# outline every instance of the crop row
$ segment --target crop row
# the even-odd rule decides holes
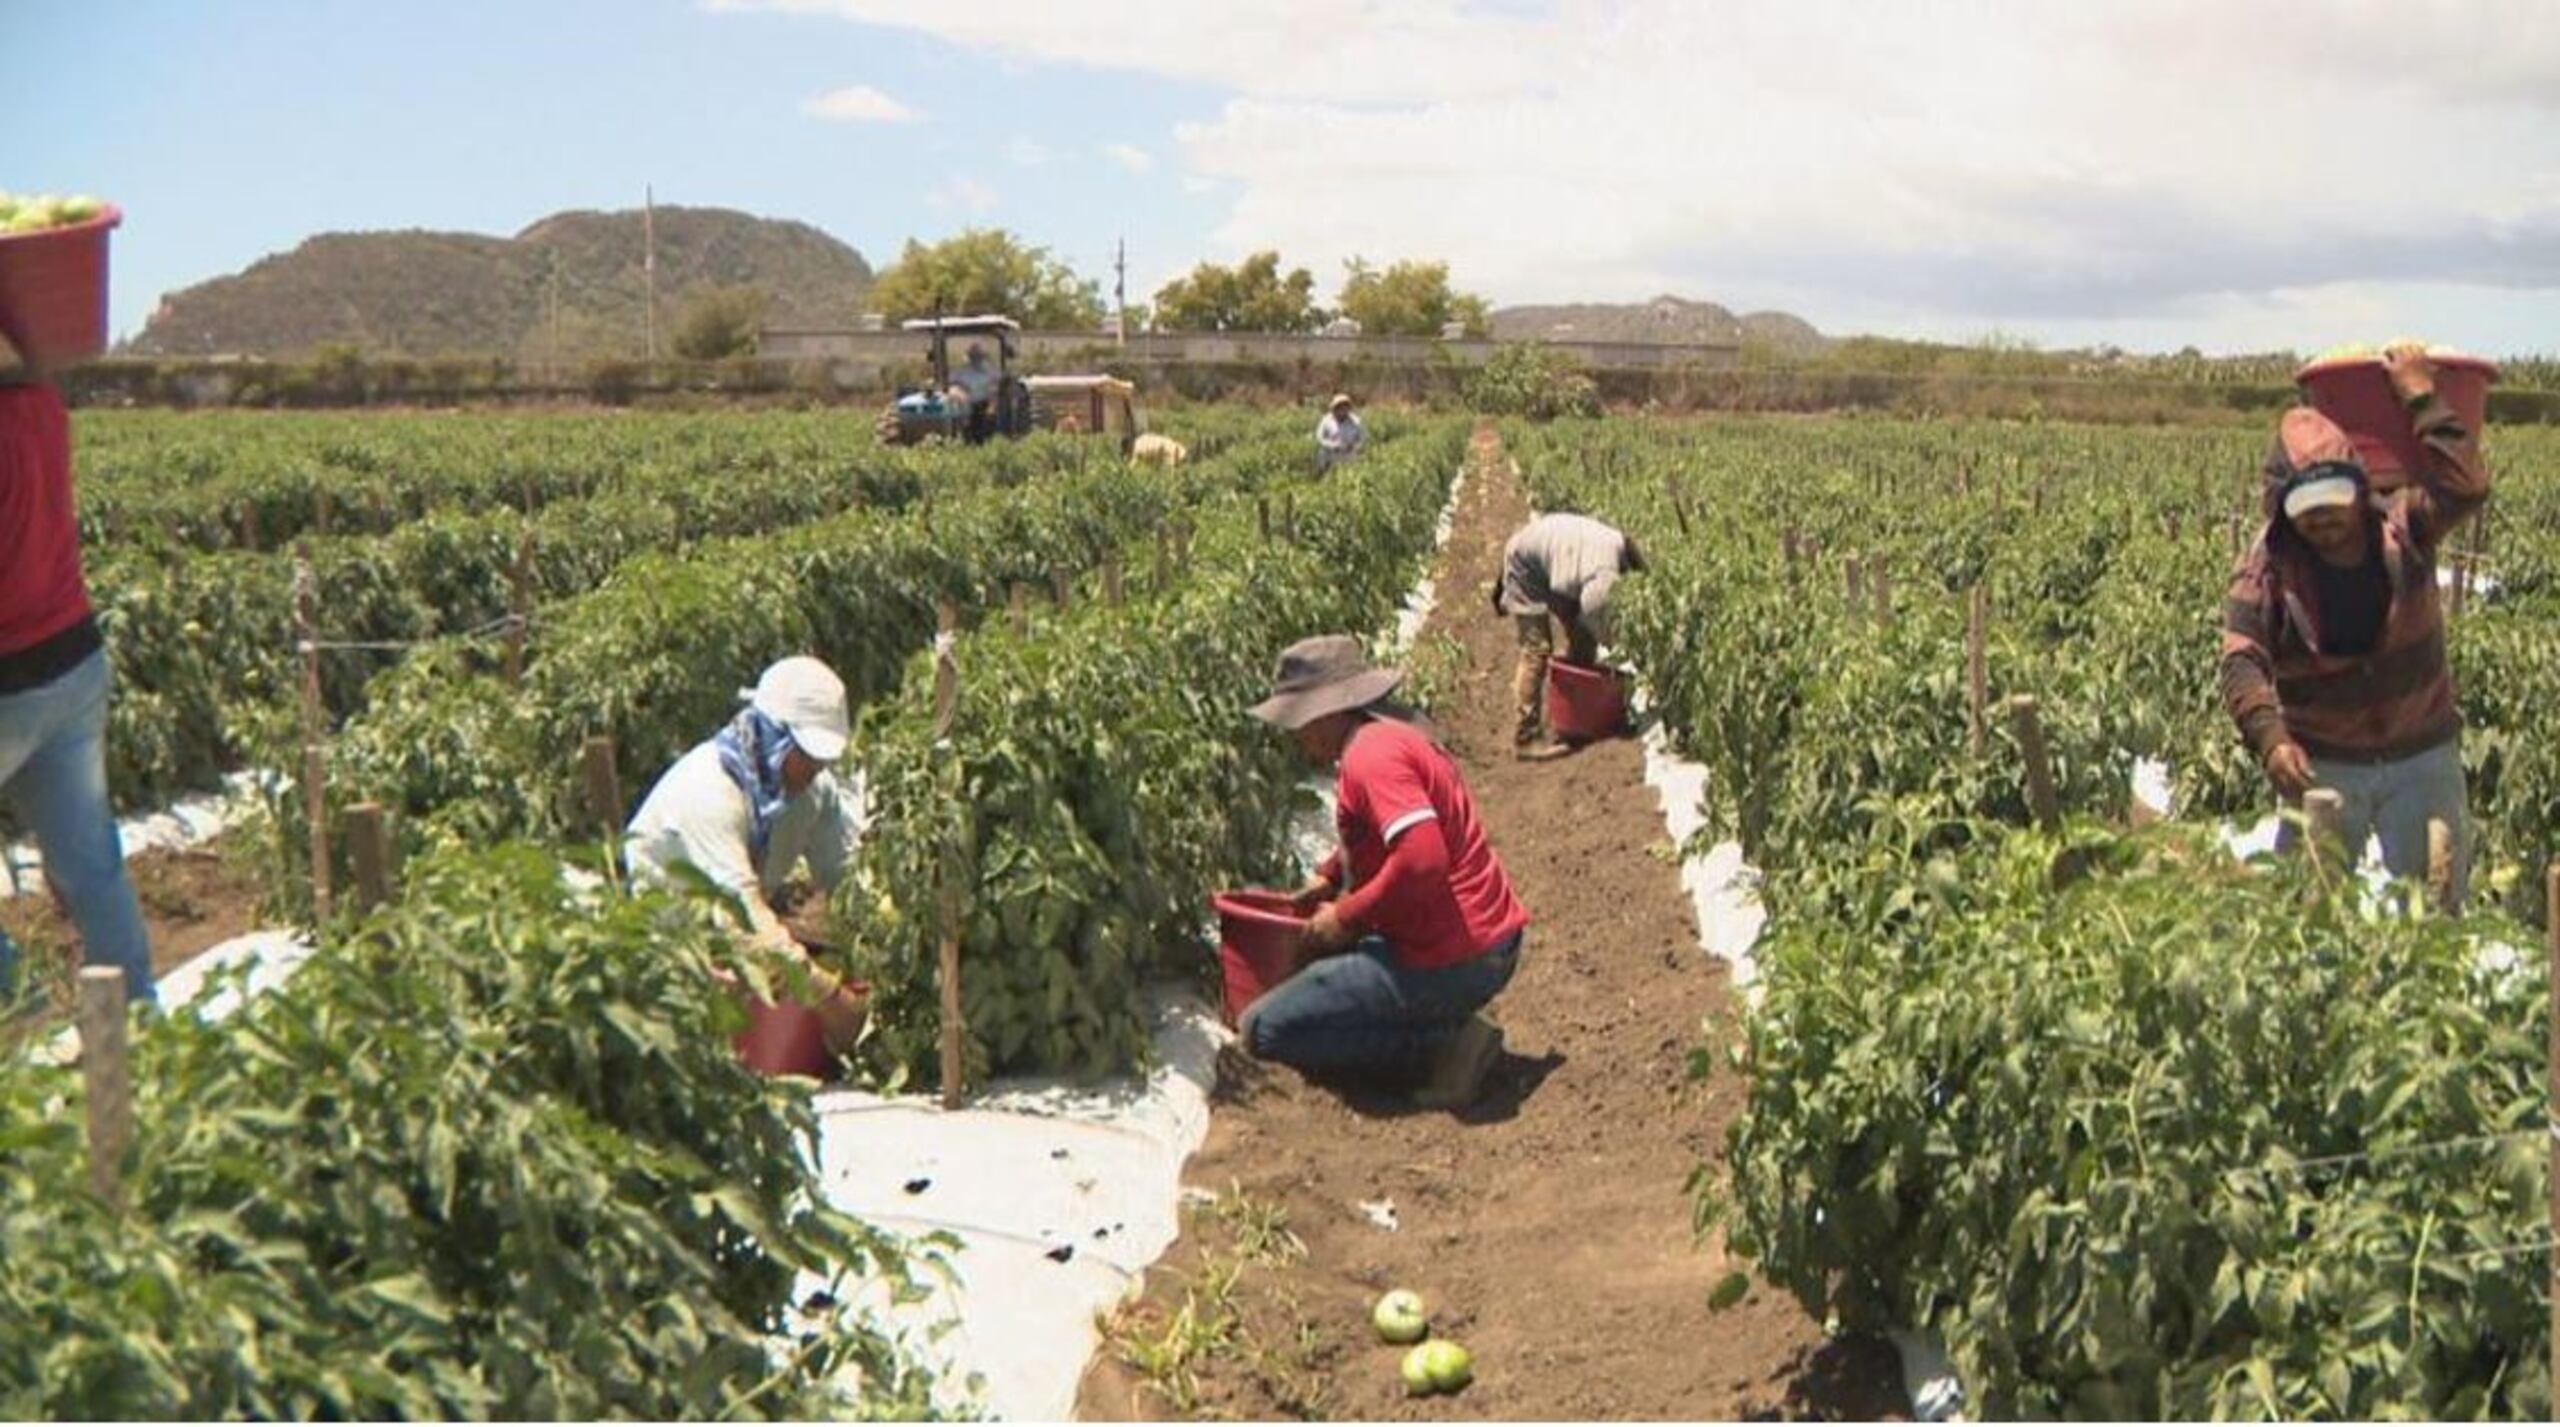
[[[1578,504],[1639,532],[1652,568],[1627,594],[1619,635],[1672,742],[1709,766],[1710,835],[1741,836],[1764,873],[1757,999],[1711,1040],[1751,1075],[1750,1099],[1700,1197],[1701,1221],[1815,1314],[1857,1330],[1911,1325],[1940,1333],[1989,1416],[2537,1415],[2547,1402],[2547,1287],[2538,1245],[2547,1235],[2539,969],[2493,949],[2535,937],[2497,910],[2460,920],[2371,911],[2353,885],[2306,864],[2239,860],[2208,820],[2123,832],[2133,756],[2166,758],[2187,815],[2255,814],[2271,801],[2214,698],[2215,634],[2240,494],[2254,483],[2255,450],[2233,434],[1837,422],[1541,428],[1516,445],[1542,505]],[[2515,892],[2552,849],[2555,621],[2544,537],[2514,516],[2549,503],[2548,442],[2528,436],[2501,448],[2502,544],[2517,582],[2454,620],[2487,885]],[[2020,745],[2000,704],[2020,692],[2038,696],[2067,828],[2034,831]],[[1977,583],[1989,591],[1989,716],[1977,733],[1966,672],[1967,604]],[[1882,561],[1892,614],[1880,614],[1873,570]]]

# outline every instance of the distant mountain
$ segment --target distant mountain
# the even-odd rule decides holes
[[[556,273],[558,347],[563,358],[638,354],[646,339],[643,213],[576,210],[545,217],[510,238],[424,230],[322,234],[236,273],[170,294],[124,351],[137,355],[243,354],[276,357],[302,356],[329,344],[353,345],[369,355],[497,355],[539,361],[553,350],[549,305]],[[770,294],[769,324],[851,326],[872,281],[873,270],[856,250],[810,225],[714,208],[659,207],[654,213],[660,351],[666,351],[688,292],[703,285],[754,286]]]
[[[1665,295],[1641,303],[1532,305],[1498,308],[1490,314],[1491,334],[1500,341],[1555,340],[1736,344],[1748,337],[1764,339],[1787,351],[1817,350],[1828,340],[1804,319],[1782,312],[1759,312],[1738,316],[1721,305]]]

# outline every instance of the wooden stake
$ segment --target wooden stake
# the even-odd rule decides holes
[[[941,1014],[940,1068],[941,1072],[941,1102],[945,1109],[958,1109],[963,1102],[965,1030],[960,980],[961,887],[947,856],[940,870],[941,937],[938,950]],[[957,759],[948,749],[956,721],[958,681],[955,640],[956,609],[946,600],[939,609],[936,667],[936,744],[946,757]]]
[[[521,685],[531,600],[530,589],[535,536],[531,524],[527,523],[522,529],[511,576],[511,621],[507,635],[504,676],[511,687]]]
[[[1272,538],[1273,527],[1271,509],[1268,497],[1257,495],[1255,504],[1256,510],[1258,539],[1265,545],[1269,544]]]
[[[2035,696],[2022,694],[2012,697],[2009,706],[2024,761],[2030,807],[2040,827],[2048,834],[2058,834],[2062,829],[2062,819],[2049,753],[2041,723],[2039,700]]]
[[[1102,578],[1104,598],[1107,606],[1116,609],[1123,606],[1125,593],[1121,565],[1117,556],[1107,557],[1102,567]]]
[[[1977,582],[1968,593],[1967,678],[1970,749],[1977,758],[1987,750],[1988,693],[1987,680],[1988,591],[1986,585]]]
[[[84,966],[79,973],[76,1017],[81,1047],[80,1062],[85,1091],[90,1176],[93,1192],[111,1207],[122,1209],[121,1164],[133,1137],[132,1098],[127,1039],[127,990],[123,971],[113,968]]]
[[[2454,911],[2456,844],[2452,826],[2444,819],[2430,818],[2427,823],[2428,853],[2427,887],[2430,904],[2439,914],[2452,915]]]
[[[1873,609],[1877,619],[1882,625],[1890,626],[1894,620],[1891,583],[1886,562],[1882,557],[1877,557],[1871,568]]]
[[[386,904],[391,894],[390,851],[383,811],[380,804],[368,801],[347,808],[347,836],[353,864],[358,913],[368,913]]]
[[[618,841],[623,822],[623,801],[619,786],[615,742],[610,736],[598,735],[586,739],[582,751],[582,769],[590,814],[608,845]]]
[[[325,485],[314,487],[314,516],[315,532],[324,538],[331,533],[332,511],[328,489]]]
[[[1009,582],[1008,607],[1015,635],[1019,639],[1027,638],[1030,625],[1029,586],[1021,581]]]
[[[1069,608],[1072,595],[1072,578],[1065,569],[1053,568],[1051,572],[1051,583],[1054,602],[1057,609],[1062,612]]]
[[[2306,841],[2317,866],[2325,872],[2343,870],[2352,866],[2355,850],[2347,848],[2344,830],[2345,810],[2343,795],[2332,788],[2314,788],[2305,793],[2303,809],[2308,825]]]
[[[295,546],[295,615],[298,651],[302,665],[301,696],[303,719],[305,812],[308,825],[315,923],[326,922],[333,911],[325,787],[325,723],[316,632],[316,578],[311,562],[308,539],[301,539]]]

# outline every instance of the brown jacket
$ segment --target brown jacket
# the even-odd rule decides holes
[[[2432,398],[2413,417],[2427,458],[2406,491],[2368,516],[2377,519],[2390,596],[2383,628],[2372,652],[2356,657],[2323,652],[2312,553],[2280,509],[2286,480],[2313,461],[2353,460],[2353,448],[2335,427],[2305,409],[2290,413],[2265,469],[2266,524],[2256,544],[2238,563],[2226,600],[2221,672],[2223,700],[2249,746],[2261,759],[2287,738],[2317,757],[2363,762],[2393,761],[2429,749],[2456,735],[2462,726],[2445,649],[2445,628],[2436,577],[2436,555],[2448,534],[2485,501],[2490,485],[2475,437],[2440,398]]]

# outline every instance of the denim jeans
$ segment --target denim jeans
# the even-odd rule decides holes
[[[1423,970],[1403,967],[1383,937],[1366,937],[1347,952],[1315,962],[1264,995],[1244,1012],[1241,1028],[1246,1048],[1255,1056],[1309,1071],[1404,1077],[1420,1075],[1439,1044],[1505,987],[1515,971],[1522,937],[1518,932],[1482,954],[1453,966]]]
[[[2386,870],[2395,878],[2424,881],[2429,874],[2428,821],[2446,821],[2454,839],[2452,903],[2458,909],[2466,898],[2470,844],[2466,812],[2466,781],[2458,736],[2426,750],[2392,762],[2364,763],[2313,757],[2314,785],[2340,793],[2343,804],[2343,833],[2353,856],[2360,860],[2369,837],[2379,838]],[[2290,852],[2298,837],[2290,821],[2279,829],[2278,848]]]
[[[114,966],[124,972],[129,999],[149,1002],[157,996],[143,918],[125,867],[120,838],[108,799],[103,749],[110,678],[107,657],[101,650],[48,684],[0,697],[0,791],[17,821],[34,832],[48,880],[57,888],[82,939],[84,966]],[[0,998],[18,994],[18,952],[5,933],[0,933]]]

